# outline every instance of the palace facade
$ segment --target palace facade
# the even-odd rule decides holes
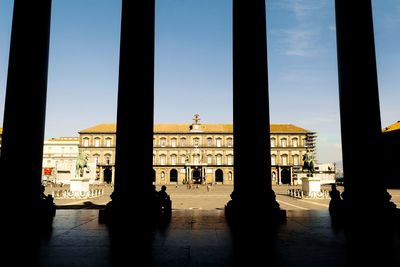
[[[154,169],[153,182],[158,185],[163,184],[206,183],[233,184],[234,173],[233,124],[201,124],[199,115],[195,114],[192,124],[154,124],[153,151],[153,165]],[[282,184],[297,183],[298,176],[302,169],[303,162],[302,157],[310,149],[314,154],[316,133],[291,124],[270,124],[271,156],[271,175],[273,184]],[[94,162],[97,167],[97,180],[101,182],[114,183],[116,124],[99,124],[79,132],[79,150],[90,155],[90,161]]]
[[[42,181],[58,183],[69,183],[71,178],[74,173],[76,159],[79,153],[79,137],[60,137],[56,138],[51,138],[45,141],[44,142],[43,150],[42,177]]]

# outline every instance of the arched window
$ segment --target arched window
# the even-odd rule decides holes
[[[176,147],[177,145],[177,138],[172,138],[171,141],[171,145],[172,147]]]
[[[271,155],[271,165],[276,165],[276,155],[272,154],[274,155]]]
[[[207,162],[208,164],[212,164],[212,155],[210,154],[208,155],[207,156]]]
[[[287,147],[287,139],[286,138],[282,138],[281,141],[281,147]]]
[[[225,139],[227,140],[227,145],[228,147],[232,147],[233,145],[233,139],[229,137],[230,138]]]
[[[293,155],[293,165],[299,165],[299,155]]]
[[[200,155],[199,154],[195,154],[193,157],[193,160],[194,164],[199,164],[200,160]]]
[[[166,139],[167,138],[164,137],[160,138],[160,145],[161,147],[165,147],[166,145]]]
[[[94,154],[93,156],[96,167],[98,164],[100,155],[99,154]]]
[[[162,154],[161,156],[160,154],[160,165],[165,165],[166,163],[166,155]]]
[[[306,146],[306,138],[302,138],[302,146]]]
[[[281,156],[281,165],[288,165],[288,156],[285,154]]]
[[[292,146],[294,147],[298,147],[299,143],[298,145],[298,138],[293,138],[292,141]]]
[[[200,139],[196,137],[196,138],[193,139],[193,144],[196,148],[197,147],[200,145]]]
[[[216,164],[218,165],[222,165],[222,155],[221,154],[217,154],[216,157]]]
[[[212,139],[213,138],[209,137],[207,139],[207,146],[211,147],[212,145]]]
[[[185,139],[184,137],[180,139],[180,146],[184,147],[185,145],[186,147],[186,137]]]
[[[105,156],[105,161],[106,165],[110,165],[111,163],[111,156],[112,155],[108,154],[103,155]]]
[[[276,147],[276,138],[272,138],[270,139],[271,141],[271,147]]]
[[[108,137],[105,139],[106,147],[111,147],[112,145],[112,138]]]
[[[85,137],[84,139],[83,137],[83,145],[84,147],[88,147],[89,145],[89,138]]]
[[[232,175],[233,177],[232,172],[228,172],[228,180],[231,181],[232,179]]]
[[[181,164],[185,164],[186,162],[186,155],[181,155]]]
[[[176,165],[177,163],[177,155],[176,154],[172,154],[171,157],[171,165]]]
[[[165,180],[165,173],[163,170],[160,175],[161,179],[161,180]]]
[[[98,137],[94,138],[94,145],[95,147],[99,147],[100,145],[100,139],[101,138]]]
[[[227,165],[233,165],[233,155],[227,155]]]
[[[216,145],[217,147],[221,147],[222,145],[222,139],[221,138],[217,138],[216,141]]]

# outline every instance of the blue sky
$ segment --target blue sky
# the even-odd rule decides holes
[[[289,123],[317,132],[317,158],[319,162],[333,162],[341,159],[341,147],[337,73],[334,0],[269,0],[267,4],[267,17],[270,111],[271,123]],[[203,123],[232,123],[232,33],[231,0],[158,0],[156,10],[155,113],[155,123],[190,123],[193,114],[200,113]],[[121,0],[53,0],[48,86],[46,129],[46,138],[62,136],[76,136],[78,131],[99,123],[113,123],[116,118]],[[400,110],[399,106],[400,92],[397,87],[400,82],[399,68],[400,56],[400,0],[374,0],[373,4],[375,35],[381,110],[382,128],[400,120]],[[0,121],[2,125],[4,104],[13,0],[0,0]]]

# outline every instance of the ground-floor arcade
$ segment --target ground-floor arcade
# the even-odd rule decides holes
[[[183,165],[181,166],[154,166],[153,171],[153,181],[156,185],[167,184],[209,184],[207,183],[216,184],[226,184],[228,185],[233,184],[234,175],[233,172],[233,167],[219,166],[193,165]]]

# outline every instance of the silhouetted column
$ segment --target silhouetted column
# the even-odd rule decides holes
[[[350,206],[359,209],[367,209],[372,210],[376,205],[381,205],[384,188],[383,178],[380,174],[384,165],[379,165],[382,156],[380,144],[381,134],[381,124],[375,52],[373,24],[371,1],[360,1],[356,4],[346,0],[336,0],[336,23],[340,104],[340,109],[342,144],[344,176],[345,182],[346,199]]]
[[[234,168],[235,173],[234,182],[234,190],[239,201],[249,204],[248,208],[258,205],[268,208],[264,203],[272,201],[270,197],[272,191],[271,180],[270,133],[267,61],[265,0],[233,0],[233,95],[234,149]]]
[[[122,15],[119,74],[118,102],[117,109],[116,153],[115,162],[115,192],[123,202],[124,206],[134,205],[136,207],[146,205],[145,197],[152,183],[153,170],[152,166],[154,110],[154,34],[155,4],[154,0],[123,0],[122,7]]]
[[[8,71],[6,94],[4,113],[2,147],[0,163],[1,178],[5,185],[10,185],[14,188],[3,188],[2,193],[5,207],[10,203],[13,209],[18,210],[24,207],[24,212],[35,212],[40,193],[44,136],[48,65],[51,7],[51,0],[31,1],[15,0],[14,5]],[[31,219],[26,213],[27,222]],[[6,217],[6,212],[2,213]]]

